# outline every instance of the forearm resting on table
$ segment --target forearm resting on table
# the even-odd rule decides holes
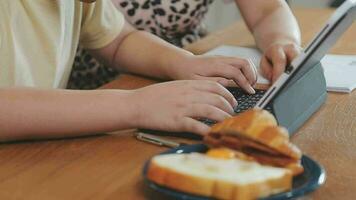
[[[7,89],[0,89],[0,141],[4,141],[24,139],[50,138],[76,136],[91,134],[133,127],[132,123],[134,118],[129,105],[125,100],[127,92],[116,90],[75,91],[67,90],[46,90],[27,88],[9,88]]]

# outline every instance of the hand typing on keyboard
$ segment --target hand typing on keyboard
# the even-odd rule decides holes
[[[254,94],[249,94],[244,91],[240,88],[234,88],[236,87],[232,88],[228,88],[228,89],[233,95],[236,99],[238,103],[238,104],[234,109],[235,113],[237,114],[254,107],[257,103],[263,96],[265,94],[266,90],[261,90],[255,89],[256,93]],[[212,125],[216,123],[216,121],[208,119],[204,119],[203,122],[208,125]],[[272,112],[272,108],[270,107],[268,107],[264,109],[270,112]]]

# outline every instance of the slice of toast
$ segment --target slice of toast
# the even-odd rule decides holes
[[[211,197],[219,199],[234,200],[244,200],[255,199],[286,191],[291,189],[293,176],[290,170],[268,166],[263,166],[257,163],[236,159],[222,159],[206,156],[208,155],[197,153],[189,154],[169,154],[156,156],[152,158],[147,174],[148,179],[160,185],[180,191],[203,196]]]

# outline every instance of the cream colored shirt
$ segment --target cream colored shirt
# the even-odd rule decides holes
[[[98,0],[93,4],[82,3],[78,0],[1,0],[0,5],[0,87],[17,86],[24,86],[46,88],[65,88],[70,74],[76,51],[79,43],[85,48],[94,49],[104,47],[116,38],[120,32],[124,24],[124,18],[111,3],[111,0]]]

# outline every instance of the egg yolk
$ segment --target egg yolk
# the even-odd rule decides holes
[[[227,159],[231,159],[235,158],[235,152],[232,150],[225,148],[218,148],[216,149],[210,149],[206,154],[206,155],[214,158]]]

